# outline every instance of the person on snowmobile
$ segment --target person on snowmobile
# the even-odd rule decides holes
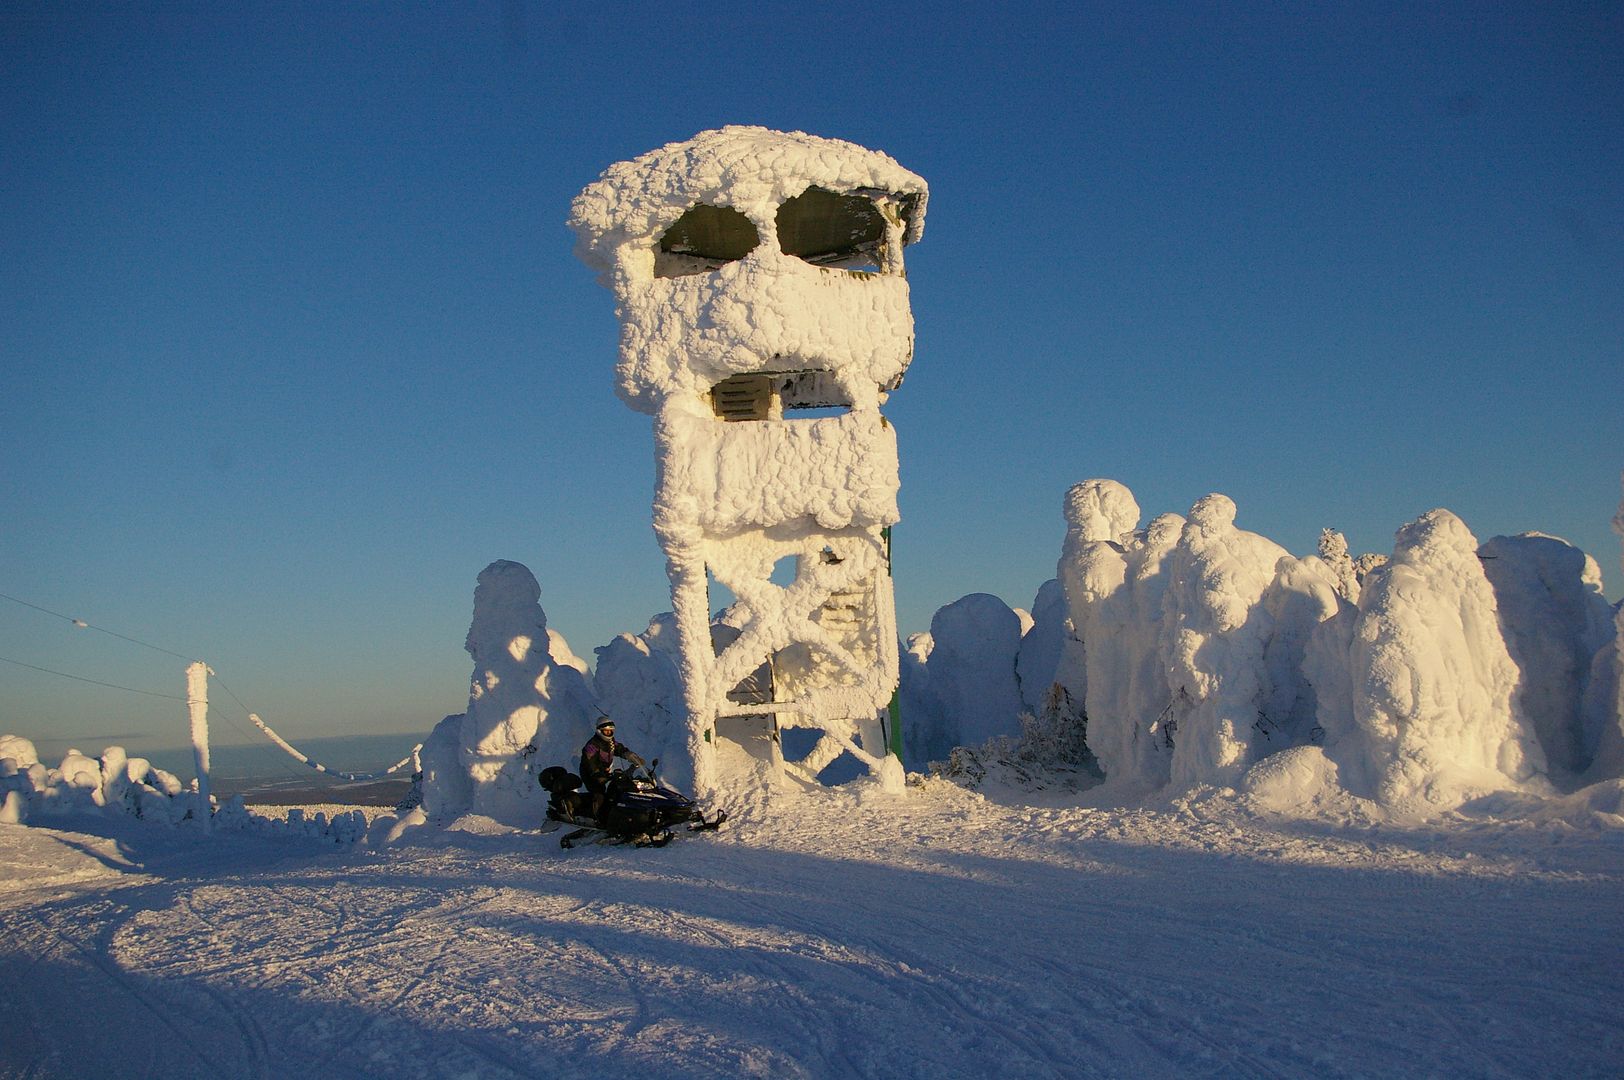
[[[605,715],[597,722],[595,734],[582,748],[579,773],[590,797],[590,814],[595,819],[600,819],[615,758],[621,758],[640,768],[645,766],[644,760],[614,738],[615,726],[613,719]]]

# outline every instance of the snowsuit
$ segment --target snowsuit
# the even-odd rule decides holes
[[[640,766],[643,760],[622,743],[597,733],[582,747],[579,772],[590,797],[590,813],[593,818],[601,820],[601,813],[606,796],[614,758],[621,758]]]

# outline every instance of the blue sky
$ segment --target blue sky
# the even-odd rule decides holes
[[[1395,529],[1435,505],[1455,510],[1480,538],[1535,529],[1570,538],[1602,563],[1610,598],[1620,596],[1619,541],[1610,531],[1624,460],[1624,8],[1618,4],[1004,5],[973,9],[770,4],[110,5],[11,3],[0,14],[0,592],[211,663],[238,698],[288,735],[422,730],[464,705],[470,661],[462,650],[476,574],[493,558],[520,560],[537,573],[550,623],[583,655],[668,606],[663,563],[648,523],[653,474],[650,422],[615,399],[612,297],[571,254],[568,201],[611,163],[727,122],[806,130],[884,150],[932,184],[926,237],[908,253],[918,337],[915,366],[887,409],[899,429],[903,476],[896,577],[903,631],[925,630],[935,608],[977,590],[1025,607],[1059,556],[1063,491],[1096,475],[1127,483],[1149,517],[1221,490],[1239,503],[1239,524],[1309,554],[1323,525],[1342,529],[1354,551],[1390,551]],[[185,735],[180,703],[62,678],[0,663],[0,731],[145,746]],[[179,660],[0,600],[0,658],[131,688],[180,694]],[[221,700],[219,739],[248,729],[234,703]]]

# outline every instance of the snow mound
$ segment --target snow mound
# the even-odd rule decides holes
[[[1624,779],[1616,779],[1591,785],[1567,796],[1552,800],[1540,816],[1542,820],[1560,820],[1582,825],[1586,824],[1624,830]]]
[[[76,749],[68,749],[59,767],[49,768],[39,762],[32,743],[16,735],[0,736],[0,824],[41,826],[50,823],[68,827],[78,819],[133,821],[167,827],[207,821],[212,835],[246,834],[305,837],[349,845],[365,838],[369,825],[364,811],[345,808],[319,811],[308,817],[302,808],[290,808],[282,819],[247,810],[239,794],[222,805],[199,794],[197,783],[187,788],[174,776],[141,758],[131,758],[121,746],[107,747],[99,758],[92,758]]]
[[[1267,756],[1247,771],[1240,788],[1254,810],[1286,817],[1305,817],[1337,820],[1347,823],[1370,820],[1377,816],[1368,802],[1346,792],[1341,785],[1337,765],[1318,746],[1299,746]]]

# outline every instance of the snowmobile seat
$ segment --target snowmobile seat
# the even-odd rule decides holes
[[[538,783],[549,793],[548,818],[575,823],[587,820],[592,801],[592,796],[578,790],[581,782],[579,776],[559,766],[545,768],[538,776]]]
[[[559,766],[551,766],[542,770],[538,777],[538,782],[542,788],[552,794],[557,794],[565,792],[572,792],[579,788],[581,783],[580,777]]]

